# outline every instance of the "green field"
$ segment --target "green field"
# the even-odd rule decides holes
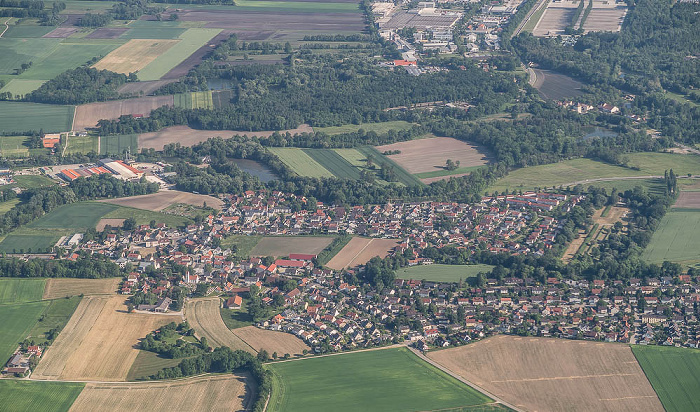
[[[336,2],[338,3],[310,2],[282,1],[236,0],[234,9],[242,11],[265,11],[265,9],[277,12],[281,11],[319,13],[342,13],[346,12],[355,13],[360,13],[359,7],[357,3],[346,3]]]
[[[15,186],[20,187],[26,189],[30,189],[42,187],[51,186],[57,184],[53,180],[45,176],[39,175],[16,175],[12,177],[16,182]]]
[[[40,87],[47,80],[32,80],[18,79],[14,79],[9,82],[1,89],[0,88],[0,93],[10,92],[13,96],[20,95],[24,95]]]
[[[211,91],[201,91],[199,92],[183,93],[174,95],[174,103],[175,107],[179,107],[187,109],[215,109]]]
[[[402,279],[406,279],[423,280],[439,282],[456,282],[465,281],[469,278],[476,277],[479,272],[488,273],[493,269],[493,266],[484,264],[466,265],[456,265],[433,264],[429,265],[420,265],[401,269],[396,272],[396,277]]]
[[[10,210],[15,206],[20,203],[20,199],[16,197],[16,199],[9,200],[4,202],[0,202],[0,215],[3,215]]]
[[[70,319],[82,299],[79,295],[68,298],[63,298],[50,300],[48,305],[43,312],[39,320],[28,333],[35,342],[41,345],[46,343],[46,333],[53,329],[62,330]]]
[[[60,39],[37,38],[17,39],[3,38],[0,42],[0,56],[3,56],[0,60],[0,75],[12,75],[16,69],[20,68],[21,64],[32,62],[33,65],[46,58],[57,49],[60,43]],[[11,78],[17,78],[17,75]]]
[[[353,353],[272,364],[268,368],[273,371],[273,388],[268,407],[270,412],[283,411],[332,411],[336,412],[366,410],[387,411],[405,411],[455,409],[491,403],[490,399],[465,385],[452,377],[424,362],[406,348],[399,348]]]
[[[306,154],[326,169],[332,172],[337,177],[357,180],[360,179],[360,171],[332,149],[302,149]]]
[[[373,147],[365,146],[357,149],[358,151],[366,156],[371,156],[379,169],[383,164],[393,168],[398,182],[408,186],[413,185],[423,185],[423,183],[417,178],[406,171],[394,161],[383,155]]]
[[[46,233],[42,234],[10,233],[0,243],[0,253],[48,253],[53,246],[55,245],[61,236],[60,234]]]
[[[93,228],[97,225],[102,216],[116,209],[117,206],[106,203],[86,202],[65,205],[61,206],[50,213],[35,221],[29,224],[28,227],[38,229],[69,229],[73,230]]]
[[[49,80],[66,71],[77,67],[86,63],[94,57],[104,56],[118,47],[122,43],[113,41],[111,43],[97,42],[89,42],[69,43],[63,42],[58,45],[52,53],[40,61],[34,60],[32,67],[19,76],[21,79],[42,80]]]
[[[37,131],[42,128],[46,133],[57,132],[63,132],[71,130],[74,110],[74,106],[49,105],[44,104],[17,102],[0,101],[0,132],[14,132]]]
[[[240,309],[220,308],[220,314],[224,322],[229,329],[235,329],[253,325],[254,321],[251,315],[247,312],[247,307],[249,303],[249,299],[244,299]]]
[[[53,26],[42,26],[38,24],[38,20],[32,19],[22,19],[21,22],[9,23],[9,29],[3,34],[2,38],[39,38],[47,34],[56,28]],[[5,29],[4,25],[0,25],[0,33]]]
[[[187,58],[198,49],[204,45],[221,31],[220,29],[190,28],[178,37],[180,41],[157,58],[138,73],[138,77],[140,81],[158,80],[164,75]]]
[[[681,176],[688,173],[695,174],[700,174],[700,157],[693,155],[672,154],[664,153],[635,153],[627,155],[630,166],[639,167],[640,171],[583,158],[570,160],[557,163],[517,169],[490,187],[489,191],[495,190],[499,191],[516,189],[531,190],[537,187],[547,187],[565,185],[590,179],[643,176],[664,176],[664,171],[672,168],[677,175]]]
[[[84,387],[85,383],[51,382],[21,381],[13,380],[0,380],[0,403],[5,411],[20,412],[67,412]]]
[[[115,206],[114,210],[111,211],[102,216],[102,218],[124,218],[122,219],[135,218],[137,225],[148,224],[154,219],[157,223],[162,223],[173,228],[187,225],[192,223],[192,220],[186,217],[174,215],[122,206]]]
[[[100,154],[106,155],[107,154],[123,154],[125,150],[130,149],[131,153],[134,154],[138,153],[138,134],[130,134],[127,135],[100,136]]]
[[[0,305],[0,319],[3,319],[0,323],[0,356],[1,362],[6,362],[14,352],[20,342],[26,338],[44,310],[50,302],[44,301],[27,303]]]
[[[131,381],[152,375],[165,368],[176,366],[183,360],[181,359],[172,359],[160,357],[157,353],[148,351],[140,350],[129,371],[126,378],[127,381]]]
[[[245,235],[230,235],[221,240],[221,248],[225,248],[232,249],[232,251],[235,246],[235,255],[241,258],[247,258],[251,250],[255,247],[262,237],[263,236],[257,235],[253,235],[249,236]]]
[[[549,3],[547,2],[543,2],[542,6],[535,12],[524,26],[523,28],[523,32],[532,32],[536,26],[543,14]]]
[[[0,278],[0,304],[27,302],[38,301],[42,299],[46,279],[30,279],[8,278]]]
[[[700,350],[687,348],[679,348],[669,347],[632,345],[632,350],[639,363],[666,410],[670,412],[693,411],[700,410],[700,372]]]
[[[83,14],[87,12],[96,13],[100,13],[112,8],[112,6],[119,2],[113,1],[94,1],[72,0],[63,1],[66,5],[66,7],[60,14]],[[120,25],[123,21],[117,21]]]
[[[670,209],[662,219],[657,229],[652,236],[651,241],[642,254],[643,259],[651,263],[660,263],[668,261],[689,265],[700,263],[700,254],[697,249],[700,242],[700,210],[690,209]]]
[[[301,176],[314,177],[333,177],[333,174],[311,158],[304,150],[297,148],[285,148],[273,147],[268,149],[296,173]]]
[[[67,146],[65,152],[67,154],[73,154],[77,153],[86,154],[92,152],[97,153],[98,149],[98,136],[72,136],[67,138]]]
[[[314,132],[322,132],[331,135],[355,132],[361,129],[368,132],[373,131],[379,134],[383,134],[391,130],[407,130],[412,128],[415,124],[405,121],[387,121],[389,122],[372,123],[368,123],[357,125],[351,124],[339,126],[325,127],[315,127]]]

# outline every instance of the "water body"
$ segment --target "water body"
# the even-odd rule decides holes
[[[214,79],[207,79],[207,84],[210,90],[223,90],[230,89],[233,87],[233,83],[231,80],[227,79],[220,79],[216,78]]]
[[[584,140],[589,140],[595,138],[600,138],[615,137],[619,134],[609,129],[594,126],[588,126],[583,128],[583,131],[586,133],[583,137]]]
[[[268,168],[264,165],[256,161],[248,159],[231,159],[233,163],[237,165],[241,170],[259,178],[261,181],[266,183],[273,180],[277,180],[277,176]]]

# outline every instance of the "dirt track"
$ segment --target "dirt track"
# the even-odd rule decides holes
[[[208,345],[212,347],[227,346],[234,350],[239,349],[254,353],[254,349],[229,330],[221,318],[220,309],[220,299],[216,297],[214,298],[191,299],[187,302],[185,311],[187,320],[190,325],[200,337],[202,336],[206,337],[208,341]]]
[[[428,357],[470,381],[519,408],[536,411],[663,411],[663,407],[628,345],[594,342],[508,336],[499,335],[480,342],[457,348],[430,352]]]

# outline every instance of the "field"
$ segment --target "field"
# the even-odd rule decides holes
[[[700,351],[695,349],[653,346],[632,345],[632,351],[662,403],[667,412],[680,412],[700,409],[700,399],[697,395],[700,391],[700,378],[697,372],[700,368]]]
[[[47,177],[39,175],[16,175],[12,178],[16,181],[16,186],[21,188],[30,189],[42,187],[51,186],[55,184],[56,182]]]
[[[279,257],[288,256],[292,253],[312,254],[317,255],[331,243],[333,239],[332,237],[296,236],[285,237],[273,236],[262,238],[249,253],[250,256],[272,256]]]
[[[401,411],[458,409],[492,402],[489,398],[473,390],[452,377],[424,362],[406,348],[397,348],[353,353],[272,364],[268,366],[273,373],[273,389],[267,411],[334,411],[338,412],[362,410]]]
[[[0,139],[0,154],[4,157],[27,157],[30,152],[29,141],[29,137],[25,136],[2,136]]]
[[[140,114],[148,116],[152,110],[156,109],[163,106],[173,106],[173,96],[151,96],[125,100],[91,103],[77,106],[73,126],[73,130],[83,130],[96,127],[99,120],[105,119],[110,120],[116,119],[123,115],[129,115]]]
[[[382,146],[375,148],[380,152],[400,150],[400,154],[387,156],[397,163],[408,172],[414,174],[421,174],[446,171],[445,166],[448,159],[459,161],[461,168],[486,165],[489,161],[489,156],[486,150],[480,146],[474,145],[450,137],[435,137],[408,141]],[[454,170],[451,174],[458,174],[459,170]],[[428,175],[418,177],[433,177]]]
[[[431,352],[427,355],[438,363],[484,389],[523,410],[612,411],[663,411],[661,404],[628,345],[618,344],[538,338],[527,338],[499,335],[462,347]]]
[[[120,43],[91,43],[88,41],[83,41],[77,42],[81,39],[75,39],[76,43],[68,43],[69,38],[58,45],[51,54],[41,61],[33,61],[32,67],[19,76],[20,78],[34,80],[48,80],[53,78],[67,70],[75,68],[90,61],[92,58],[106,55],[112,50],[117,47]]]
[[[572,24],[572,20],[578,5],[581,1],[565,1],[567,2],[550,3],[539,20],[532,32],[534,36],[555,36],[564,33],[566,27]]]
[[[359,169],[355,167],[342,156],[332,149],[302,149],[307,155],[335,176],[339,178],[343,178],[356,180],[360,179],[360,173]],[[352,149],[343,149],[347,151]]]
[[[91,152],[98,153],[99,147],[99,136],[70,136],[67,138],[67,142],[64,154],[74,154],[78,153],[83,154],[87,154]]]
[[[673,208],[696,209],[700,209],[700,192],[692,191],[682,191],[673,206]]]
[[[70,412],[92,412],[96,410],[107,410],[115,412],[129,412],[142,411],[153,412],[186,411],[239,411],[248,410],[247,405],[252,399],[252,392],[246,383],[247,376],[227,374],[218,376],[206,376],[173,381],[105,384],[99,383],[88,383],[73,404]]]
[[[169,227],[174,228],[184,226],[193,222],[192,220],[186,217],[151,211],[129,207],[118,207],[118,208],[102,217],[105,219],[122,219],[135,218],[137,225],[150,224],[151,220],[157,223],[162,223]]]
[[[125,379],[139,351],[135,347],[140,339],[160,326],[173,321],[178,322],[182,319],[180,315],[164,315],[133,313],[126,313],[125,298],[121,296],[113,297],[87,297],[83,299],[69,322],[51,347],[46,352],[34,373],[35,377],[46,379],[121,381]]]
[[[162,357],[154,352],[140,350],[127,375],[126,380],[129,381],[133,381],[142,378],[148,377],[158,372],[163,369],[176,366],[183,360],[181,359],[173,359]]]
[[[489,273],[493,268],[493,266],[484,264],[468,265],[454,265],[433,264],[429,265],[420,265],[401,269],[396,273],[396,277],[402,279],[408,279],[423,280],[441,282],[454,282],[467,281],[468,278],[475,278],[478,273]]]
[[[612,180],[622,177],[635,177],[640,178],[640,182],[647,180],[646,176],[663,176],[665,170],[673,168],[676,175],[682,176],[688,173],[695,174],[700,174],[700,158],[693,155],[672,154],[664,153],[633,153],[628,155],[630,165],[639,167],[640,171],[613,165],[588,159],[575,159],[552,164],[518,169],[496,182],[497,183],[488,189],[502,191],[508,189],[532,190],[536,187],[566,186],[574,183],[589,184],[595,183],[597,179],[608,179]]]
[[[161,54],[149,64],[139,71],[138,78],[143,81],[158,80],[172,69],[185,60],[198,49],[203,46],[210,40],[222,31],[217,29],[191,28],[178,37],[179,41],[174,45]]]
[[[13,96],[20,95],[24,95],[40,87],[46,80],[35,80],[13,79],[6,83],[6,84],[0,91],[1,93],[10,92]]]
[[[29,234],[9,233],[0,243],[0,252],[5,253],[41,253],[48,252],[56,243],[59,239],[61,235],[48,233],[40,234]]]
[[[236,250],[235,255],[242,258],[246,258],[250,256],[250,251],[255,247],[262,237],[258,235],[231,235],[224,238],[221,242],[221,248],[227,248],[231,249],[235,246]]]
[[[373,257],[377,256],[384,258],[399,242],[393,239],[373,239],[357,237],[353,237],[347,245],[326,264],[327,267],[337,270],[353,267],[367,263]]]
[[[113,72],[126,74],[138,72],[164,53],[178,42],[177,40],[169,40],[134,38],[113,51],[92,66],[99,70],[109,70]]]
[[[689,265],[700,263],[700,257],[697,246],[700,241],[700,209],[679,209],[673,208],[668,211],[661,221],[658,228],[653,234],[650,242],[642,254],[643,259],[651,263],[660,263],[668,261]]]
[[[246,327],[235,329],[232,332],[257,351],[265,349],[270,355],[276,351],[280,357],[287,353],[291,355],[302,355],[304,350],[310,351],[311,348],[305,344],[302,340],[289,333],[272,331],[258,328],[254,326],[246,326]]]
[[[16,303],[37,301],[41,300],[44,291],[46,279],[40,279],[36,278],[32,279],[8,278],[0,278],[0,304]]]
[[[115,294],[122,278],[86,279],[58,278],[51,278],[46,281],[46,285],[43,291],[43,299],[55,299],[69,296],[88,295],[104,295]]]
[[[116,209],[114,205],[92,202],[82,202],[80,203],[68,204],[57,208],[48,214],[26,226],[35,229],[85,229],[95,227],[102,216]]]
[[[219,297],[213,298],[191,299],[186,303],[185,312],[185,316],[189,324],[196,332],[199,337],[203,336],[207,338],[209,346],[214,347],[227,346],[234,350],[238,349],[252,352],[256,352],[253,348],[247,344],[232,332],[224,323],[221,316],[220,311],[221,302]]]
[[[100,136],[100,154],[106,155],[115,154],[123,154],[127,149],[133,154],[138,153],[138,135],[134,134],[130,134],[128,135]]]
[[[4,361],[8,360],[21,341],[25,339],[38,320],[41,314],[47,306],[49,302],[33,302],[29,303],[0,305],[0,319],[4,319],[0,324],[0,359]]]
[[[0,132],[22,132],[43,129],[45,133],[70,131],[73,118],[74,106],[51,105],[32,103],[0,101]]]
[[[0,380],[0,404],[4,405],[3,409],[7,411],[20,412],[68,412],[75,400],[82,391],[85,384],[81,383],[53,382],[41,382],[10,380]]]
[[[570,77],[552,71],[539,69],[531,69],[535,74],[536,77],[534,81],[533,86],[546,98],[557,100],[576,97],[582,94],[581,89],[583,83],[577,81]]]
[[[98,201],[114,205],[153,211],[160,211],[176,203],[182,203],[194,206],[201,207],[205,204],[216,209],[223,207],[223,202],[219,199],[211,196],[201,195],[173,190],[164,190],[153,194],[111,199],[107,199]]]
[[[50,300],[48,305],[44,310],[41,316],[41,321],[35,323],[29,333],[31,340],[35,341],[37,345],[45,345],[47,340],[46,334],[53,329],[62,330],[69,321],[80,302],[82,298],[77,296],[65,299],[56,299]]]
[[[412,128],[414,124],[406,121],[388,121],[386,122],[358,124],[360,125],[351,124],[339,126],[321,127],[314,128],[314,132],[320,132],[332,135],[356,132],[361,129],[367,132],[372,131],[382,135],[390,130],[408,130]]]
[[[175,107],[180,107],[186,109],[214,109],[214,103],[212,97],[212,92],[210,91],[204,91],[187,93],[177,94],[174,97],[174,101]]]
[[[0,216],[2,216],[3,215],[14,207],[21,202],[19,198],[15,198],[15,199],[8,200],[4,202],[0,202]]]
[[[274,147],[268,149],[296,173],[300,176],[315,177],[322,178],[335,176],[331,172],[318,163],[306,153],[303,149],[295,148],[284,148]]]
[[[366,157],[371,156],[376,167],[380,168],[383,166],[393,169],[397,182],[408,186],[413,185],[421,185],[422,183],[419,179],[412,175],[391,159],[383,155],[373,147],[369,146],[364,146],[356,149]]]

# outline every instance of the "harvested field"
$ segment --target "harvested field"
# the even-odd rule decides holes
[[[526,338],[500,335],[459,348],[430,352],[428,356],[445,367],[515,406],[526,410],[547,411],[664,411],[657,396],[636,360],[628,345],[540,338]]]
[[[248,376],[227,374],[219,376],[207,376],[173,381],[105,384],[97,383],[88,383],[75,401],[70,412],[92,412],[96,410],[122,411],[127,412],[142,411],[146,412],[195,411],[239,411],[246,410],[249,403],[252,399],[252,390],[247,384]]]
[[[185,312],[186,319],[199,337],[206,337],[211,347],[227,346],[234,350],[239,349],[254,353],[256,351],[237,336],[226,326],[221,317],[220,310],[221,302],[218,297],[210,298],[194,299],[190,300],[186,303]]]
[[[42,36],[44,38],[66,38],[80,30],[78,27],[59,27]]]
[[[195,52],[205,45],[220,33],[221,29],[201,28],[190,28],[178,36],[179,41],[150,64],[141,70],[138,75],[139,79],[144,81],[159,80],[170,71],[179,65]]]
[[[304,32],[323,32],[327,33],[346,32],[361,32],[365,26],[361,12],[349,13],[297,12],[287,12],[268,9],[252,10],[242,10],[238,7],[233,9],[212,11],[204,10],[186,9],[178,13],[180,21],[204,21],[208,22],[204,27],[230,29],[235,32],[244,31],[258,31],[296,30]]]
[[[101,70],[108,70],[119,73],[127,74],[141,70],[165,52],[176,44],[179,40],[151,39],[133,39],[116,49],[92,66],[96,69]]]
[[[270,256],[279,257],[288,256],[293,253],[310,254],[317,255],[332,242],[333,237],[296,236],[285,237],[279,236],[271,236],[262,238],[249,253],[250,256]]]
[[[121,278],[90,279],[58,278],[50,278],[47,281],[43,294],[43,299],[55,299],[69,296],[88,295],[111,295],[116,294]]]
[[[389,251],[397,245],[400,241],[393,239],[371,239],[358,237],[354,237],[351,241],[325,265],[328,267],[337,270],[353,267],[367,263],[370,259],[376,256],[383,258],[388,255]]]
[[[262,131],[256,132],[225,130],[200,130],[192,129],[186,126],[172,126],[156,132],[144,133],[139,136],[139,148],[152,148],[156,150],[162,150],[165,145],[172,143],[178,143],[182,146],[188,147],[215,137],[229,138],[235,135],[245,135],[266,137],[272,135],[275,131]],[[309,125],[302,125],[298,127],[299,128],[279,131],[279,133],[284,134],[288,132],[294,134],[306,132],[309,133],[314,131]]]
[[[126,28],[110,28],[102,27],[104,28],[99,28],[94,31],[86,36],[86,38],[91,39],[114,39],[120,37],[124,33],[130,29]]]
[[[696,192],[682,191],[673,206],[673,208],[681,208],[696,209],[700,209],[700,192]]]
[[[546,98],[557,100],[576,97],[582,94],[581,89],[583,83],[577,81],[567,76],[547,70],[536,69],[532,69],[536,76],[533,87],[534,87]]]
[[[118,227],[122,227],[125,220],[126,219],[116,218],[104,218],[100,220],[96,226],[96,230],[99,232],[103,231],[107,225],[108,225],[114,228]]]
[[[173,95],[161,96],[145,97],[133,99],[93,103],[76,106],[73,128],[73,130],[83,130],[96,127],[99,120],[106,119],[111,120],[119,118],[121,115],[134,114],[150,115],[151,111],[162,106],[173,106]]]
[[[407,171],[412,174],[444,170],[447,159],[460,162],[460,167],[482,166],[488,163],[490,159],[489,155],[485,148],[448,137],[436,137],[396,143],[377,147],[378,152],[401,150],[400,154],[387,156],[397,163]]]
[[[160,314],[126,313],[125,298],[121,296],[113,297],[88,297],[83,300],[60,335],[44,356],[33,376],[48,379],[79,380],[124,381],[139,351],[136,347],[140,339],[150,332],[167,323],[181,321],[181,314]]]
[[[310,350],[311,348],[305,344],[302,340],[289,333],[272,331],[258,328],[254,326],[248,326],[242,328],[234,329],[233,333],[240,337],[244,342],[252,347],[257,351],[264,349],[270,354],[276,352],[280,355],[288,353],[291,355],[302,355],[304,350]]]
[[[172,190],[162,190],[158,192],[151,194],[120,198],[100,200],[99,202],[103,202],[121,206],[129,207],[154,211],[160,211],[176,203],[182,203],[194,206],[201,207],[206,203],[207,206],[219,209],[223,208],[223,203],[220,199],[210,196]]]

